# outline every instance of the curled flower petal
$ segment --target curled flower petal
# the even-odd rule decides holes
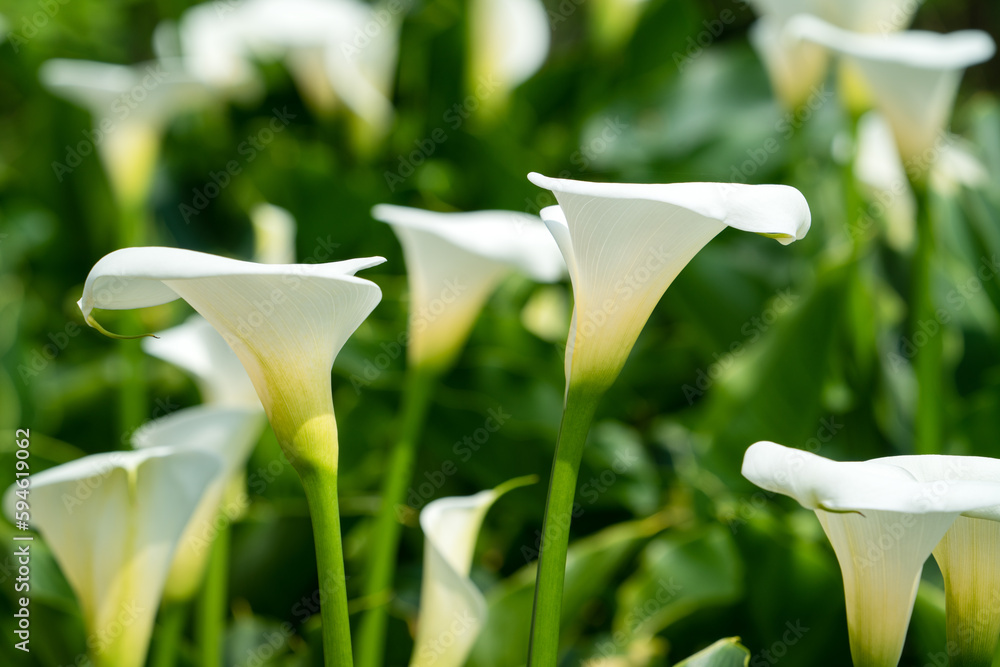
[[[700,249],[727,226],[776,238],[783,245],[803,237],[810,227],[810,211],[802,194],[788,186],[703,183],[656,185],[595,183],[549,178],[533,173],[528,176],[533,183],[553,191],[560,205],[544,209],[541,214],[565,258],[573,286],[575,302],[566,356],[567,388],[572,381],[588,381],[606,387],[617,376],[648,317],[666,289]]]
[[[852,654],[856,665],[868,667],[894,667],[899,661],[924,562],[963,512],[978,513],[1000,502],[1000,481],[985,481],[959,477],[944,484],[926,480],[888,459],[863,462],[837,462],[806,452],[762,441],[747,449],[742,472],[745,477],[762,488],[792,497],[805,507],[815,511],[836,552],[844,580]]]
[[[356,271],[383,263],[383,258],[364,258],[324,264],[292,265],[255,264],[187,250],[149,247],[118,250],[101,259],[89,273],[79,305],[86,320],[94,327],[93,308],[128,309],[158,305],[183,298],[220,333],[239,358],[254,385],[281,443],[291,443],[296,430],[313,418],[333,414],[329,374],[337,354],[354,331],[379,302],[382,293],[374,283],[353,276]]]

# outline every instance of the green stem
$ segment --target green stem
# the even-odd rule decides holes
[[[914,440],[916,454],[940,454],[942,442],[941,390],[943,379],[941,369],[943,350],[943,325],[937,317],[932,294],[932,268],[934,252],[934,233],[928,198],[925,191],[918,189],[917,242],[913,268],[912,313],[909,343],[914,351],[913,365],[918,385]]]
[[[565,403],[550,481],[544,519],[533,607],[528,662],[529,667],[556,667],[558,654],[561,609],[570,526],[577,481],[583,450],[601,392],[582,387],[570,385]]]
[[[340,521],[337,474],[338,444],[336,423],[331,409],[329,414],[320,415],[309,420],[298,429],[292,443],[292,451],[297,453],[292,462],[302,481],[311,515],[317,558],[325,667],[352,667],[353,661]]]
[[[230,544],[230,531],[228,526],[219,531],[212,545],[202,591],[198,599],[196,633],[196,639],[198,647],[198,664],[202,667],[222,667],[224,654],[224,638],[228,609],[228,579]]]
[[[146,384],[146,359],[141,347],[141,340],[122,340],[120,350],[121,376],[119,386],[119,425],[121,434],[131,434],[146,421],[148,406],[148,394]],[[121,248],[141,246],[145,243],[146,214],[144,206],[140,203],[120,203],[117,245]],[[132,311],[122,314],[122,323],[120,327],[123,335],[135,335],[143,333],[140,314]]]
[[[160,622],[156,635],[156,639],[153,652],[150,659],[150,667],[176,667],[178,650],[185,623],[187,609],[184,603],[167,603],[162,606],[159,614]]]
[[[392,452],[387,473],[383,483],[382,500],[372,535],[369,553],[370,568],[364,591],[364,598],[372,604],[362,619],[358,635],[358,667],[382,667],[389,607],[403,523],[398,513],[405,503],[407,490],[411,482],[418,443],[424,424],[437,375],[434,371],[418,367],[409,369],[404,391],[400,434]]]

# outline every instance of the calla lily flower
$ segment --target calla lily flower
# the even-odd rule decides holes
[[[280,207],[265,203],[254,205],[250,213],[251,221],[254,229],[255,241],[254,257],[257,262],[267,264],[290,264],[295,262],[295,245],[296,223],[294,218],[289,211]]]
[[[485,109],[501,109],[511,91],[538,71],[547,59],[550,42],[550,28],[545,7],[540,0],[472,0],[469,7],[470,32],[469,41],[469,87]]]
[[[215,532],[216,521],[227,487],[244,468],[262,429],[264,417],[258,408],[199,406],[186,409],[148,423],[135,432],[132,439],[133,447],[138,450],[171,448],[175,451],[206,451],[215,455],[223,464],[222,473],[211,483],[202,496],[179,542],[164,589],[164,599],[175,601],[189,600],[196,593],[203,579]]]
[[[485,598],[469,577],[477,539],[482,522],[493,503],[508,491],[535,481],[534,477],[514,479],[494,489],[481,492],[471,496],[441,498],[428,503],[420,515],[420,524],[425,536],[424,561],[419,614],[411,667],[462,667],[485,621],[487,606]]]
[[[223,465],[216,455],[201,451],[181,451],[171,448],[153,448],[141,451],[115,452],[93,455],[30,476],[31,519],[41,533],[78,598],[89,637],[88,644],[95,667],[143,667],[155,616],[176,546],[207,489],[220,478]],[[8,515],[12,516],[17,500],[15,485],[6,492],[4,503]]]
[[[143,203],[150,185],[162,135],[169,121],[178,114],[202,107],[213,99],[211,89],[184,72],[176,60],[163,60],[129,66],[79,60],[54,59],[45,62],[40,71],[41,82],[52,92],[87,109],[92,114],[94,130],[82,143],[89,147],[78,146],[76,161],[96,148],[106,168],[112,188],[119,201],[132,205]],[[60,179],[76,165],[68,154],[65,165],[58,163],[54,166]]]
[[[742,470],[744,477],[763,489],[790,496],[805,507],[815,511],[837,555],[844,581],[853,664],[859,667],[895,667],[899,661],[924,562],[962,513],[976,514],[998,504],[1000,497],[1000,481],[983,481],[957,477],[944,484],[923,481],[889,459],[864,462],[837,462],[806,452],[760,441],[747,449]]]
[[[954,522],[933,552],[944,578],[949,646],[955,647],[948,657],[952,667],[987,667],[991,665],[1000,635],[1000,505],[967,511]],[[945,487],[967,481],[1000,483],[1000,460],[987,457],[926,455],[889,457],[874,460],[902,468],[919,481]]]
[[[183,298],[213,325],[237,355],[251,379],[282,446],[290,446],[298,430],[312,418],[333,413],[329,375],[335,357],[348,338],[380,300],[381,292],[375,284],[353,276],[356,271],[383,263],[383,258],[367,258],[325,264],[303,265],[267,265],[235,260],[188,250],[152,247],[117,250],[99,261],[88,276],[79,305],[89,325],[101,329],[92,315],[93,308],[121,310],[153,306]]]
[[[751,0],[751,5],[762,18],[750,27],[749,36],[751,44],[761,57],[777,95],[789,108],[795,108],[806,102],[825,78],[830,55],[825,47],[800,41],[785,31],[789,20],[800,14],[816,16],[842,28],[861,33],[877,33],[881,35],[906,29],[918,4],[907,0]],[[867,99],[868,91],[862,86],[860,91],[854,72],[849,67],[842,70],[842,83],[847,83],[847,90],[842,90],[850,100]]]
[[[228,88],[241,85],[255,76],[249,60],[283,58],[307,102],[319,112],[329,112],[340,101],[381,133],[387,128],[394,114],[390,99],[397,57],[400,11],[381,5],[369,5],[358,0],[249,0],[220,9],[218,3],[205,3],[188,10],[181,19],[180,36],[191,70],[215,85]]]
[[[183,298],[216,328],[236,354],[253,382],[281,447],[301,478],[310,508],[321,580],[330,584],[322,599],[324,653],[327,665],[349,665],[352,658],[337,490],[339,444],[333,406],[330,373],[335,357],[350,336],[380,301],[381,292],[373,282],[354,277],[355,272],[384,262],[377,257],[322,264],[288,265],[255,264],[187,250],[151,247],[118,250],[101,259],[88,274],[79,306],[88,324],[103,331],[92,315],[93,308],[128,309],[159,305]]]
[[[659,185],[593,183],[549,178],[532,172],[528,177],[534,184],[553,191],[559,204],[542,210],[541,215],[565,257],[574,293],[574,306],[565,355],[566,386],[562,416],[546,504],[533,611],[528,663],[535,667],[555,667],[558,660],[558,635],[568,542],[568,530],[583,451],[598,402],[617,377],[652,310],[678,274],[709,241],[727,227],[768,235],[786,245],[806,235],[811,221],[809,207],[800,192],[788,186],[703,183]]]
[[[787,186],[702,183],[658,185],[594,183],[550,178],[532,172],[528,178],[537,185],[553,191],[560,205],[544,209],[541,216],[559,245],[568,266],[576,302],[566,352],[567,391],[570,385],[581,381],[599,389],[609,387],[624,364],[642,328],[661,296],[696,253],[727,226],[776,238],[783,245],[804,237],[812,221],[807,203],[799,191]]]
[[[159,333],[156,338],[145,338],[142,342],[143,349],[150,355],[178,366],[194,377],[204,403],[215,406],[240,407],[261,410],[262,406],[252,383],[240,360],[215,328],[200,315],[193,314],[184,323]]]
[[[440,213],[399,206],[379,205],[372,210],[372,217],[391,225],[403,247],[410,284],[410,314],[408,352],[411,365],[441,370],[451,363],[465,342],[482,307],[501,280],[514,271],[519,271],[540,282],[556,282],[565,274],[565,266],[558,249],[538,217],[510,211],[486,211],[466,213]]]
[[[866,35],[845,30],[813,16],[797,16],[789,22],[787,29],[791,35],[825,47],[841,55],[863,78],[876,106],[891,126],[900,152],[909,171],[926,171],[932,163],[943,133],[946,129],[962,75],[966,68],[990,59],[995,51],[994,41],[986,32],[975,30],[965,30],[945,35],[923,31],[909,31],[884,35]]]

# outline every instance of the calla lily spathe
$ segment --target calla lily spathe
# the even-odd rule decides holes
[[[54,93],[87,109],[92,115],[94,133],[88,141],[91,150],[96,149],[101,156],[114,192],[121,202],[132,205],[143,202],[151,182],[162,134],[170,120],[178,114],[205,106],[213,99],[212,90],[185,72],[177,60],[161,60],[130,66],[79,60],[54,59],[44,63],[39,74],[43,85]]]
[[[883,35],[907,28],[918,3],[907,0],[751,0],[752,5],[761,18],[751,26],[748,34],[751,44],[762,59],[776,94],[788,107],[794,108],[806,102],[826,77],[830,54],[824,46],[800,41],[785,31],[789,20],[800,14],[812,15],[848,30],[863,33],[876,33]],[[847,82],[853,80],[853,74],[848,70]]]
[[[31,522],[38,528],[78,598],[88,634],[88,647],[95,667],[143,667],[155,617],[176,546],[207,489],[220,478],[224,467],[217,455],[201,451],[182,451],[162,447],[138,451],[95,454],[30,476]],[[7,514],[13,516],[16,487],[9,488],[3,501]]]
[[[744,477],[763,489],[790,496],[805,507],[815,511],[838,557],[844,581],[852,656],[856,667],[895,667],[899,661],[924,562],[962,513],[975,513],[994,506],[1000,498],[1000,481],[982,481],[958,477],[945,484],[922,481],[890,459],[864,462],[835,462],[811,453],[761,441],[747,449],[742,470]]]
[[[575,302],[566,353],[567,392],[573,383],[586,383],[599,390],[609,387],[621,369],[641,330],[661,296],[694,255],[727,226],[772,237],[785,245],[805,236],[811,219],[808,205],[799,191],[788,186],[699,183],[657,185],[596,183],[550,178],[534,173],[528,177],[534,184],[552,191],[560,205],[544,209],[541,215],[564,255],[573,287]]]
[[[241,407],[263,410],[255,389],[240,360],[215,328],[199,314],[193,314],[183,323],[157,334],[156,338],[143,338],[142,347],[146,353],[177,366],[193,376],[204,403],[209,405],[231,407]]]
[[[180,39],[191,70],[208,82],[227,88],[245,85],[246,80],[256,78],[250,60],[283,58],[307,102],[318,111],[330,111],[340,101],[381,133],[386,129],[393,116],[390,93],[395,72],[401,12],[355,0],[249,0],[238,4],[221,6],[217,3],[206,3],[187,10],[180,22]]]
[[[547,59],[550,42],[550,28],[545,6],[540,0],[472,0],[470,4],[469,67],[470,86],[483,108],[502,108],[510,92],[537,72]]]
[[[193,597],[202,581],[217,528],[216,521],[227,488],[243,470],[263,427],[264,418],[259,408],[204,406],[198,406],[183,410],[147,423],[134,433],[132,440],[133,447],[138,450],[170,448],[174,451],[204,451],[215,455],[223,464],[223,471],[206,489],[179,542],[164,589],[164,599],[175,601],[187,600]]]
[[[118,250],[101,259],[89,273],[79,305],[87,323],[99,328],[91,313],[96,308],[120,310],[153,306],[183,298],[218,331],[240,359],[259,396],[282,447],[290,446],[297,430],[316,417],[332,414],[332,398],[329,375],[334,359],[351,334],[376,306],[382,295],[376,284],[353,276],[356,271],[378,265],[385,260],[377,257],[322,264],[298,265],[272,265],[251,263],[182,249],[151,247]]]
[[[442,498],[428,503],[420,514],[420,524],[425,536],[424,563],[419,614],[411,667],[462,667],[484,623],[487,610],[486,599],[469,577],[479,529],[488,510],[503,492],[488,490],[471,496]]]
[[[925,31],[908,31],[884,35],[861,34],[840,28],[813,16],[797,16],[788,23],[787,30],[791,36],[824,46],[844,58],[863,79],[878,109],[890,124],[898,147],[909,172],[924,172],[930,167],[946,130],[961,78],[966,68],[990,59],[995,51],[994,41],[987,33],[976,30],[965,30],[944,35]]]
[[[296,258],[295,241],[297,227],[295,219],[286,209],[267,203],[261,203],[254,206],[250,212],[250,218],[253,226],[255,243],[254,258],[257,262],[267,264],[293,264]]]
[[[1000,504],[968,512],[957,518],[933,552],[944,578],[948,639],[950,648],[949,661],[953,667],[987,667],[991,665],[1000,635]],[[943,486],[970,481],[1000,483],[1000,460],[986,457],[929,455],[925,456],[897,456],[874,460],[902,468],[922,482]]]
[[[391,225],[403,247],[410,287],[410,311],[408,353],[411,364],[439,370],[447,367],[459,352],[484,304],[501,280],[514,271],[519,271],[540,282],[556,282],[565,275],[565,266],[558,249],[538,217],[510,211],[485,211],[465,213],[441,213],[391,205],[379,205],[372,210],[372,217]]]

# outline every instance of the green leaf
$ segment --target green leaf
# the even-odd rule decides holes
[[[735,600],[741,595],[743,570],[742,563],[731,534],[719,524],[687,534],[662,536],[649,543],[642,552],[639,569],[619,589],[614,628],[634,636],[654,635],[680,619],[706,607],[724,604]]]
[[[750,654],[748,650],[739,643],[739,637],[720,639],[707,648],[676,664],[675,667],[745,667],[749,664]]]

